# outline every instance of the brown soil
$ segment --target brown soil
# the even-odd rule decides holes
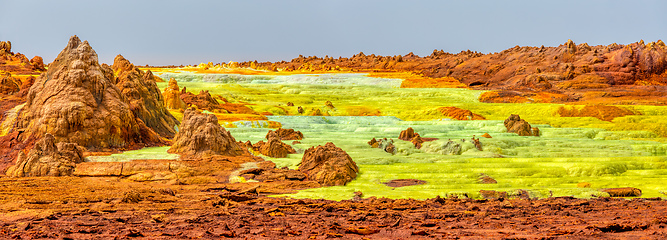
[[[339,237],[343,239],[456,239],[461,238],[480,239],[664,239],[667,235],[667,201],[652,199],[601,198],[588,200],[565,197],[536,200],[502,199],[495,200],[447,199],[437,198],[425,200],[373,198],[339,201],[273,198],[264,195],[289,191],[293,189],[308,187],[307,182],[282,182],[235,184],[169,185],[158,183],[136,183],[117,178],[42,177],[38,178],[0,178],[0,238],[40,239],[45,238],[68,239],[189,239],[193,238],[212,239],[220,238],[251,239],[322,239]]]

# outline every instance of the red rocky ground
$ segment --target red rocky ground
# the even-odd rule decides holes
[[[240,184],[171,185],[156,183],[135,183],[113,178],[100,178],[47,177],[15,179],[0,178],[0,239],[214,239],[221,238],[244,239],[321,239],[330,238],[353,239],[553,239],[663,239],[667,237],[667,201],[653,199],[598,198],[589,200],[564,197],[535,200],[506,199],[500,200],[444,199],[413,200],[357,197],[339,202],[326,200],[271,198],[264,195],[309,186],[304,182],[284,182]]]

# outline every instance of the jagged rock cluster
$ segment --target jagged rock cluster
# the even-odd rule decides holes
[[[174,126],[179,124],[175,117],[171,115],[165,106],[165,102],[163,97],[155,82],[155,78],[151,71],[144,72],[137,68],[121,55],[117,55],[114,60],[114,64],[111,66],[117,76],[115,80],[115,84],[126,97],[131,111],[149,127],[162,136],[168,138],[173,138],[176,133]]]
[[[20,53],[12,53],[12,45],[10,41],[0,41],[0,71],[4,71],[9,72],[16,74],[22,74],[26,75],[33,74],[38,74],[46,69],[45,68],[42,57],[37,56],[34,57],[30,60],[24,55]]]
[[[124,149],[166,144],[158,134],[134,114],[127,98],[115,84],[113,70],[108,66],[99,64],[97,55],[87,42],[83,42],[76,36],[72,36],[65,48],[50,65],[48,71],[44,73],[37,79],[28,92],[27,101],[18,118],[17,127],[30,135],[43,136],[48,133],[53,135],[57,142],[75,143],[92,151],[110,149]]]
[[[34,147],[26,154],[22,150],[19,154],[15,165],[9,168],[6,173],[7,176],[18,177],[54,176],[67,176],[72,175],[74,168],[77,163],[81,163],[84,159],[83,154],[84,149],[75,143],[70,143],[60,142],[56,144],[56,140],[53,135],[47,133],[44,137],[37,141]]]
[[[347,153],[330,142],[329,142],[322,146],[312,147],[306,150],[299,166],[299,171],[300,171],[306,174],[308,179],[316,181],[325,186],[344,185],[352,180],[356,177],[359,170],[356,164]]]
[[[212,114],[205,114],[193,109],[186,109],[184,113],[183,120],[181,124],[180,131],[176,134],[171,147],[167,152],[180,154],[182,159],[198,159],[207,158],[215,156],[238,156],[246,154],[248,150],[244,150],[229,132],[219,124],[216,116]]]
[[[539,129],[536,127],[533,128],[528,122],[522,119],[521,119],[519,115],[511,114],[504,122],[504,124],[508,132],[512,133],[516,133],[520,136],[540,136]]]

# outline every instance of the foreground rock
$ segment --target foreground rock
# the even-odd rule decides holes
[[[492,200],[469,199],[461,197],[435,197],[423,200],[364,197],[357,200],[343,200],[301,199],[266,197],[304,188],[306,181],[280,181],[238,184],[220,183],[201,185],[168,185],[153,183],[135,183],[124,181],[111,181],[107,178],[41,178],[35,182],[9,178],[0,178],[0,192],[13,194],[4,194],[0,201],[6,212],[0,215],[0,237],[7,239],[37,239],[52,238],[89,239],[93,236],[102,239],[220,239],[224,238],[251,239],[362,239],[567,239],[665,239],[667,235],[667,201],[656,198],[601,198],[579,199],[568,197],[556,197],[534,200],[527,200],[507,194],[507,198]]]
[[[68,176],[72,174],[77,163],[81,163],[84,160],[82,148],[74,143],[67,143],[61,142],[56,144],[55,139],[52,135],[47,133],[44,137],[37,141],[34,147],[27,154],[20,152],[17,159],[16,164],[7,170],[6,175],[16,177],[58,176]]]
[[[48,71],[40,76],[29,90],[26,103],[19,117],[17,125],[19,129],[25,130],[26,136],[32,135],[43,136],[48,133],[53,135],[57,142],[64,142],[75,143],[86,148],[90,151],[99,151],[111,149],[133,149],[149,146],[165,145],[165,143],[155,131],[145,125],[143,121],[134,115],[126,97],[113,83],[113,69],[99,65],[97,55],[87,42],[81,42],[78,37],[73,36],[66,47],[50,65]]]
[[[171,115],[165,106],[165,101],[154,80],[154,76],[150,70],[145,73],[137,68],[121,55],[117,55],[114,60],[112,67],[117,76],[116,81],[116,85],[127,98],[130,110],[149,127],[161,136],[167,138],[173,138],[176,133],[175,126],[179,124],[176,118]]]
[[[193,109],[185,110],[179,133],[175,137],[172,145],[168,152],[180,154],[182,158],[189,159],[196,159],[207,158],[218,155],[221,156],[238,156],[246,154],[248,150],[244,150],[229,132],[219,124],[216,116],[212,114],[205,114]]]
[[[299,170],[307,175],[309,180],[314,180],[325,186],[343,185],[355,179],[359,170],[356,164],[347,153],[330,142],[329,142],[322,146],[312,147],[306,150],[299,167]]]
[[[520,136],[539,136],[539,129],[535,128],[532,128],[530,124],[524,120],[520,118],[520,116],[519,115],[511,114],[504,122],[504,124],[508,132],[512,133],[516,133]]]

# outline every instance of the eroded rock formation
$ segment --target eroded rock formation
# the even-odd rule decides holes
[[[278,128],[276,131],[270,130],[266,137],[268,139],[270,134],[273,132],[275,133],[277,137],[281,140],[301,140],[303,139],[303,135],[300,131],[296,131],[293,129],[288,129]]]
[[[7,72],[3,73],[0,73],[0,96],[9,95],[13,94],[19,91],[20,91],[20,87],[22,83],[21,81],[13,77],[12,77],[11,73]]]
[[[413,137],[411,141],[415,147],[415,148],[420,149],[421,149],[422,145],[424,142],[424,141],[418,134],[414,137]]]
[[[415,133],[413,128],[410,127],[400,132],[399,137],[400,140],[409,141],[410,141],[415,137]]]
[[[146,146],[164,145],[166,143],[151,128],[147,127],[141,119],[137,118],[131,110],[126,97],[115,85],[113,79],[113,70],[98,63],[97,55],[87,42],[81,42],[77,36],[72,36],[66,47],[50,65],[48,71],[44,73],[37,79],[28,92],[27,101],[18,119],[17,125],[19,129],[24,129],[27,136],[32,135],[42,136],[48,133],[52,134],[58,142],[75,143],[92,151],[111,149],[119,149],[138,148]]]
[[[283,158],[287,157],[287,154],[292,154],[297,152],[291,147],[287,144],[283,143],[275,132],[269,131],[266,137],[267,141],[265,144],[262,140],[255,145],[253,145],[254,150],[256,148],[262,154],[269,157],[278,158]]]
[[[512,133],[516,133],[520,136],[539,136],[539,129],[535,128],[533,131],[533,129],[529,123],[522,119],[521,119],[519,115],[511,114],[504,122],[504,124],[508,132]]]
[[[184,101],[180,98],[181,93],[177,82],[174,78],[170,78],[168,84],[168,85],[164,90],[163,94],[165,105],[166,108],[171,109],[185,109],[186,105]]]
[[[117,76],[116,85],[127,98],[129,105],[131,111],[149,127],[162,136],[168,138],[173,138],[176,132],[174,127],[179,124],[175,117],[173,117],[166,108],[164,99],[155,82],[154,77],[150,70],[145,73],[136,67],[121,55],[117,55],[114,60],[112,67]]]
[[[180,126],[180,131],[176,134],[171,147],[167,152],[180,154],[182,159],[197,159],[208,158],[214,156],[239,156],[247,153],[227,130],[219,124],[216,116],[212,114],[205,114],[193,109],[186,109],[184,113],[183,120]]]
[[[20,53],[16,53],[12,52],[12,45],[10,41],[0,41],[0,71],[10,72],[14,74],[29,75],[39,74],[41,72],[45,70],[42,58],[38,56],[34,56],[32,60],[28,60],[26,56]]]
[[[195,105],[198,109],[207,110],[213,112],[220,112],[227,113],[227,111],[223,109],[219,102],[214,98],[211,95],[207,90],[202,90],[196,95],[187,91],[188,90],[184,87],[181,91],[180,97],[185,103],[188,107]]]
[[[84,159],[83,154],[84,149],[75,143],[70,143],[60,142],[56,144],[56,140],[53,135],[47,133],[44,137],[37,141],[34,147],[26,154],[22,150],[19,154],[15,165],[11,167],[7,170],[6,175],[16,177],[56,176],[67,176],[72,175],[74,168],[77,163],[83,162]]]
[[[308,179],[316,181],[326,186],[343,185],[351,181],[356,177],[359,170],[356,164],[347,153],[330,142],[329,142],[322,146],[313,147],[306,149],[298,170],[306,174]]]

